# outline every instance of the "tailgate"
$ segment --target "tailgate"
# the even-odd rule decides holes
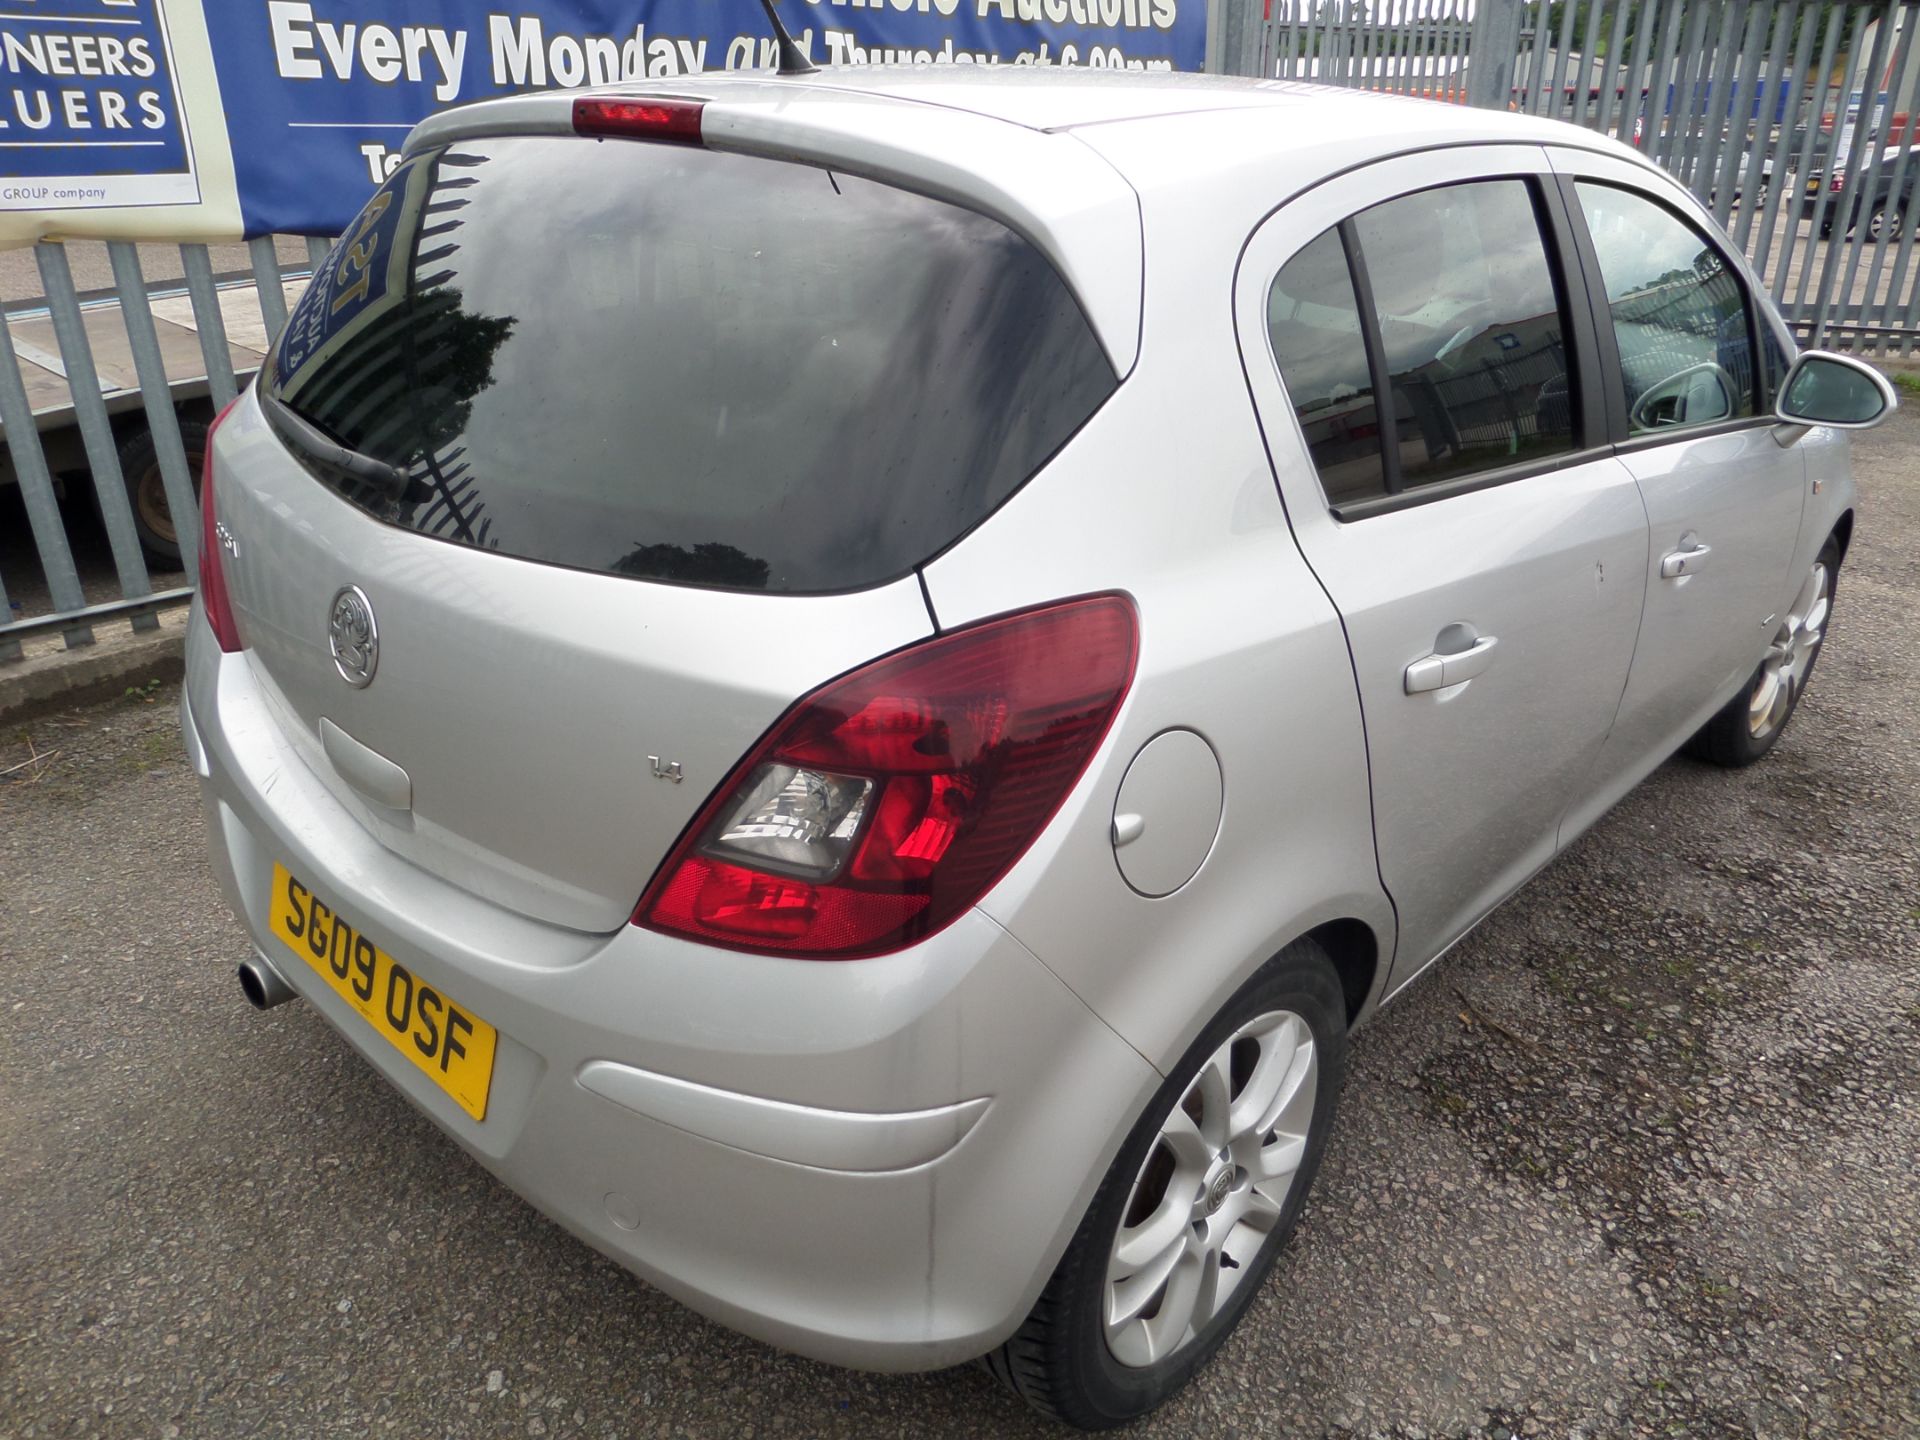
[[[588,930],[611,930],[624,922],[658,863],[719,781],[793,700],[840,672],[932,632],[916,578],[845,596],[772,596],[673,586],[540,565],[448,543],[376,522],[318,483],[282,449],[250,393],[217,433],[215,483],[219,517],[236,541],[224,564],[248,659],[321,780],[390,850],[451,882],[537,918]],[[347,585],[364,591],[377,623],[378,658],[371,683],[357,689],[338,673],[328,641],[334,598]],[[406,773],[411,807],[402,810],[371,798],[320,746],[322,719]],[[677,764],[683,780],[655,777],[654,756],[663,770]]]

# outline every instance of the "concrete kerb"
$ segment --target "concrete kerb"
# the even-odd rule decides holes
[[[0,726],[20,723],[69,706],[122,697],[127,690],[176,679],[183,673],[184,642],[190,610],[182,604],[161,612],[159,630],[135,635],[127,625],[102,623],[95,627],[95,644],[70,650],[57,635],[24,641],[25,659],[0,667]]]

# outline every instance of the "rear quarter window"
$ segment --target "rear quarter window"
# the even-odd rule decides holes
[[[1118,380],[1070,289],[1038,249],[995,219],[918,194],[824,168],[688,147],[564,137],[511,137],[467,142],[411,159],[378,191],[293,314],[264,391],[315,432],[398,473],[386,484],[333,463],[295,424],[280,434],[321,479],[380,520],[444,540],[590,571],[733,589],[809,594],[861,588],[906,574],[977,524],[1034,474],[1113,392]]]

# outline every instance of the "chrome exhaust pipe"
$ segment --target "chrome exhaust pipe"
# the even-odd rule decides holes
[[[298,998],[296,993],[264,956],[257,952],[237,967],[237,977],[247,1001],[257,1009],[264,1011]]]

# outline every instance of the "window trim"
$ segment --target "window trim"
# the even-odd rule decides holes
[[[1425,504],[1510,484],[1609,458],[1613,455],[1613,446],[1601,445],[1567,452],[1545,459],[1483,471],[1393,494],[1384,494],[1363,500],[1328,506],[1329,513],[1339,522],[1348,523],[1397,512]]]
[[[1386,497],[1404,494],[1404,482],[1397,445],[1389,445],[1388,436],[1398,434],[1398,416],[1369,272],[1353,215],[1343,218],[1336,227],[1348,267],[1350,284],[1353,289],[1375,407],[1382,480]],[[1320,477],[1315,463],[1316,480]]]
[[[1593,381],[1591,392],[1583,391],[1593,403],[1586,413],[1588,424],[1582,435],[1590,449],[1610,454],[1627,427],[1627,415],[1617,342],[1609,308],[1605,306],[1604,282],[1596,287],[1594,280],[1600,274],[1596,250],[1581,213],[1572,177],[1554,174],[1542,188],[1552,196],[1552,208],[1562,240],[1562,255],[1569,285],[1577,282],[1585,303],[1580,307],[1588,373]]]

